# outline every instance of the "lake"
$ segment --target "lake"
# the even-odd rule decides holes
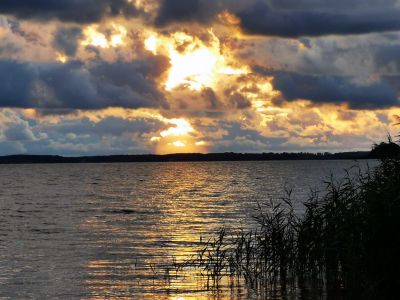
[[[305,200],[311,188],[321,189],[323,180],[331,174],[338,178],[345,176],[344,170],[358,164],[365,168],[368,162],[341,161],[267,161],[263,162],[212,162],[104,164],[26,165],[0,165],[0,299],[173,299],[177,300],[198,299],[239,299],[258,298],[257,294],[244,289],[215,291],[206,291],[203,284],[190,272],[176,276],[167,272],[163,266],[172,264],[174,260],[181,261],[191,255],[200,239],[214,233],[221,227],[235,228],[252,226],[252,217],[257,204],[282,196],[285,188],[292,188],[296,208],[300,214],[302,210],[301,202]],[[369,166],[377,165],[377,161],[368,161]]]

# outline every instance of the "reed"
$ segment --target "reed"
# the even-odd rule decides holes
[[[190,265],[199,268],[201,276],[207,277],[207,287],[217,287],[223,277],[229,278],[232,284],[243,282],[250,289],[265,290],[285,295],[306,287],[312,290],[326,293],[333,299],[352,299],[397,299],[396,295],[400,280],[400,158],[382,160],[378,167],[363,172],[359,169],[348,171],[344,179],[339,181],[332,177],[325,184],[325,189],[319,192],[311,191],[309,199],[304,203],[304,213],[299,215],[295,210],[291,199],[292,191],[287,191],[281,200],[258,205],[254,218],[257,225],[253,230],[232,232],[228,233],[226,229],[221,229],[215,237],[205,241],[195,257],[191,259]]]

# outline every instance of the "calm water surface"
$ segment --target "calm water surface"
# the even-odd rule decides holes
[[[0,165],[0,299],[173,299],[177,300],[200,299],[257,299],[257,295],[241,289],[233,291],[227,290],[217,293],[205,291],[204,284],[189,273],[176,277],[169,274],[160,266],[171,263],[174,256],[179,260],[193,253],[194,243],[199,241],[199,237],[212,233],[222,226],[237,228],[248,225],[257,203],[281,196],[285,186],[293,188],[298,210],[302,210],[301,201],[305,199],[311,187],[321,187],[322,181],[332,173],[339,177],[343,176],[343,170],[357,164],[353,161],[277,161],[271,162],[152,163],[52,165]],[[377,162],[369,161],[372,167]]]

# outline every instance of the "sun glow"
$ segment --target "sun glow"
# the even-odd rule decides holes
[[[172,120],[168,120],[168,123],[173,125],[173,126],[161,132],[160,135],[162,137],[173,136],[177,137],[187,135],[195,131],[194,130],[193,128],[187,120],[183,119],[170,119]]]
[[[195,91],[199,91],[206,87],[214,87],[217,83],[220,76],[240,75],[249,73],[248,67],[236,67],[228,57],[223,53],[220,41],[210,29],[208,32],[208,38],[204,41],[197,37],[183,32],[176,32],[168,36],[158,36],[152,33],[144,40],[144,48],[154,54],[163,53],[169,57],[171,67],[170,68],[164,86],[167,91],[171,91],[177,88],[185,88]]]
[[[165,85],[166,89],[170,91],[174,88],[180,85],[184,85],[194,90],[200,91],[203,87],[212,85],[214,78],[214,73],[218,59],[217,55],[211,50],[206,48],[200,48],[188,53],[182,54],[174,49],[171,49],[170,54],[171,67],[168,79]]]
[[[186,145],[184,142],[180,141],[176,141],[170,144],[174,145],[172,146],[179,147],[185,147]]]
[[[160,154],[171,153],[177,153],[200,152],[206,152],[207,146],[206,142],[202,141],[197,141],[198,132],[193,128],[189,121],[183,118],[177,119],[165,119],[164,120],[170,127],[160,132],[158,136],[153,136],[150,140],[156,147],[156,152]]]
[[[218,76],[223,75],[239,75],[248,73],[247,67],[237,68],[227,63],[227,58],[222,54],[220,41],[210,29],[209,32],[210,40],[207,44],[196,37],[180,32],[175,33],[173,36],[174,43],[169,46],[169,54],[171,66],[168,78],[165,84],[166,91],[170,91],[180,86],[184,86],[192,90],[199,91],[206,87],[213,87],[218,80]]]

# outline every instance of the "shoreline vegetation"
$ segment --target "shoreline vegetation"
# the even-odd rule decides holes
[[[393,153],[390,158],[383,158],[377,167],[363,171],[358,167],[347,171],[345,177],[339,180],[332,178],[325,182],[325,188],[320,191],[311,191],[308,200],[304,202],[304,211],[300,213],[295,211],[291,198],[291,191],[287,191],[283,198],[267,203],[259,204],[254,217],[256,224],[252,230],[242,230],[230,231],[223,228],[208,240],[201,239],[197,254],[187,260],[182,266],[196,270],[206,283],[208,289],[218,289],[223,282],[230,282],[231,289],[242,283],[247,289],[274,299],[298,299],[385,300],[398,299],[400,279],[400,155]],[[386,143],[374,146],[374,151],[378,148],[388,148]],[[388,147],[394,150],[398,147]]]
[[[374,156],[368,151],[358,151],[360,152],[322,153],[306,153],[302,152],[298,153],[232,153],[234,152],[201,154],[201,153],[175,154],[157,155],[153,154],[133,155],[90,156],[72,157],[67,157],[55,155],[18,155],[0,156],[0,164],[40,164],[63,163],[106,163],[151,162],[194,162],[217,161],[258,161],[281,160],[345,160],[374,159],[379,158]]]
[[[280,153],[236,153],[232,152],[218,153],[209,153],[205,154],[199,153],[183,153],[159,155],[153,154],[129,155],[90,156],[84,156],[68,157],[56,155],[16,155],[0,156],[0,164],[48,164],[59,163],[63,164],[70,163],[118,163],[141,162],[196,162],[219,161],[252,161],[307,160],[352,160],[389,158],[393,157],[400,156],[400,146],[393,142],[390,136],[388,142],[374,145],[371,151],[361,151],[332,153],[328,152],[314,153],[304,152],[290,153],[286,152]]]

